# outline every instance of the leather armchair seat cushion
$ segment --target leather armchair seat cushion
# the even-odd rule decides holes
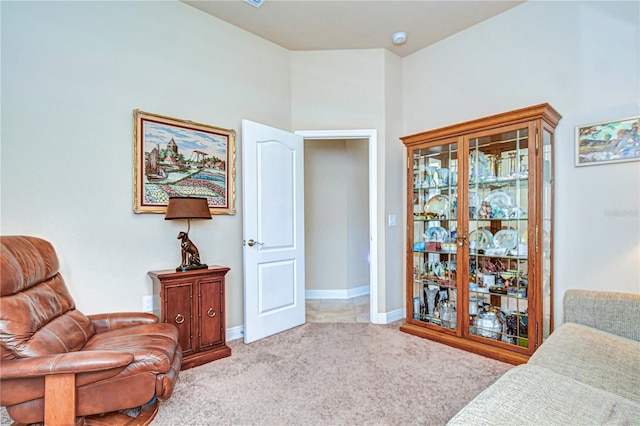
[[[141,373],[149,373],[154,376],[159,375],[158,380],[164,381],[162,375],[170,373],[176,352],[181,355],[181,348],[179,348],[177,328],[167,323],[157,323],[153,324],[145,324],[103,332],[95,335],[90,339],[82,350],[105,351],[112,351],[128,353],[134,355],[134,360],[123,370],[108,381],[113,381]],[[172,391],[172,387],[168,389],[163,389],[157,396],[168,399]]]

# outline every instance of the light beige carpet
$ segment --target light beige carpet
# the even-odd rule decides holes
[[[172,397],[162,403],[152,426],[205,425],[411,425],[443,425],[461,408],[509,369],[509,365],[400,332],[397,325],[377,325],[358,323],[308,323],[296,328],[248,345],[239,340],[231,341],[232,356],[181,372]],[[3,407],[0,411],[1,425],[12,423]]]
[[[239,340],[228,342],[233,352],[231,357],[181,372],[173,396],[162,404],[152,425],[442,425],[481,391],[510,369],[509,365],[400,332],[397,325],[380,325],[349,323],[309,323],[296,328],[248,345]]]

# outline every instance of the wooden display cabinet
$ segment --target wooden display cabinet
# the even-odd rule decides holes
[[[403,331],[514,364],[524,363],[552,330],[553,170],[553,141],[555,128],[561,117],[548,103],[530,107],[412,135],[401,138],[408,150],[407,259],[406,323],[400,327]]]
[[[152,280],[154,294],[159,294],[161,307],[161,321],[173,324],[178,328],[180,344],[183,350],[182,370],[196,366],[231,355],[231,349],[226,345],[225,306],[225,276],[230,268],[218,266],[209,266],[208,268],[183,272],[176,272],[176,270],[152,271],[148,273]]]

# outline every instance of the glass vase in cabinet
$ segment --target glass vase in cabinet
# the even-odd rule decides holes
[[[553,135],[560,116],[548,103],[420,133],[401,138],[408,151],[408,222],[406,323],[401,327],[403,331],[514,364],[524,363],[552,330]]]

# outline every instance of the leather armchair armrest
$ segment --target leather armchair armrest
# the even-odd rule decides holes
[[[127,353],[104,351],[81,351],[38,357],[3,361],[0,371],[0,380],[17,379],[72,373],[76,374],[107,370],[126,366],[132,362],[135,357],[131,354]]]
[[[88,315],[95,328],[97,333],[101,333],[109,330],[113,330],[142,324],[158,323],[158,317],[155,315],[150,313],[134,312],[123,312],[121,313],[111,313]]]
[[[94,376],[94,380],[98,380],[101,371],[114,376],[132,362],[134,358],[133,354],[107,351],[81,351],[31,358],[3,361],[0,371],[0,384],[4,381],[29,379],[44,380],[44,425],[69,425],[84,424],[84,422],[77,422],[76,406],[77,402],[77,376]],[[3,394],[2,406],[10,404],[5,398]],[[41,393],[36,393],[35,397],[40,397]]]

